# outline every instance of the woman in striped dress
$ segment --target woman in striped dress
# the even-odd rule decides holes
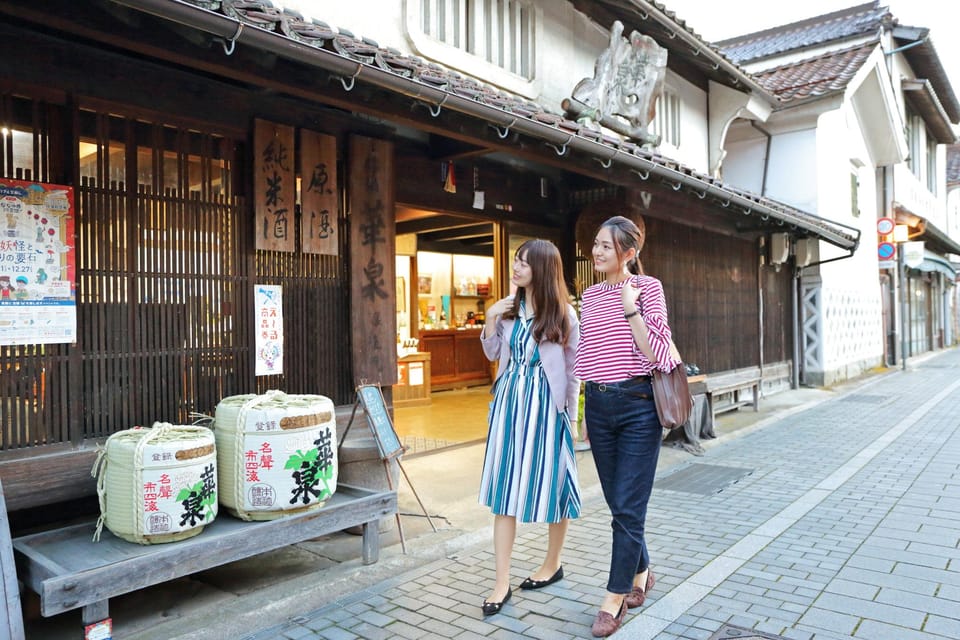
[[[511,598],[510,566],[517,522],[549,522],[548,550],[542,565],[519,585],[521,589],[540,589],[563,578],[560,556],[569,519],[579,517],[580,500],[572,430],[578,406],[579,384],[572,373],[579,336],[578,319],[568,300],[559,252],[551,242],[538,239],[522,243],[514,258],[512,281],[517,293],[497,301],[486,312],[487,322],[480,338],[486,357],[499,362],[489,413],[489,430],[480,488],[480,503],[489,506],[494,515],[494,546],[496,562],[496,581],[492,593],[482,604],[483,615],[494,615]]]
[[[653,398],[650,377],[655,368],[668,371],[678,364],[669,354],[671,339],[662,284],[657,279],[643,274],[638,255],[644,243],[644,231],[626,217],[616,216],[601,224],[592,249],[595,270],[605,279],[583,291],[581,311],[581,339],[576,357],[575,374],[585,382],[585,417],[600,484],[612,516],[612,552],[606,595],[591,630],[596,637],[610,636],[621,626],[628,608],[641,607],[654,580],[644,536],[645,518],[661,446],[662,432]]]

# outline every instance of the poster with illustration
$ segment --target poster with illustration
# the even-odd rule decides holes
[[[255,298],[256,348],[255,375],[259,376],[272,375],[278,375],[283,373],[283,318],[282,287],[278,285],[258,285],[254,287]]]
[[[0,178],[0,345],[75,343],[77,332],[76,307],[74,228],[75,217],[73,187]]]

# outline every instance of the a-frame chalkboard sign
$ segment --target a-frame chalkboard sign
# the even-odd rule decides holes
[[[437,530],[401,463],[400,457],[405,450],[399,439],[386,406],[380,385],[362,384],[356,388],[357,398],[349,421],[339,444],[343,443],[356,415],[357,409],[362,406],[367,422],[378,448],[380,457],[383,463],[388,486],[391,491],[395,490],[391,476],[389,465],[391,459],[395,459],[397,465],[406,480],[418,503],[434,532]],[[403,552],[406,553],[404,537],[399,510],[396,515],[397,526]]]

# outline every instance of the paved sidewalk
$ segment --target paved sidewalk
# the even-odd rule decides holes
[[[704,457],[686,456],[657,479],[648,517],[648,541],[657,583],[643,609],[631,612],[616,638],[669,640],[739,637],[729,625],[753,630],[752,636],[815,640],[909,640],[960,639],[960,352],[954,348],[799,410],[790,411],[707,448]],[[583,517],[571,525],[564,556],[565,579],[541,591],[518,591],[500,614],[484,619],[478,607],[493,585],[492,541],[484,536],[451,555],[396,574],[318,608],[307,607],[289,622],[245,636],[246,640],[350,638],[586,638],[604,590],[610,543],[609,515],[595,484],[585,491]],[[536,567],[546,546],[546,527],[531,525],[519,529],[514,559],[515,584]]]

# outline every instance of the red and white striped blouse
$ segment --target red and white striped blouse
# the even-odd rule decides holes
[[[633,276],[614,286],[604,282],[590,286],[583,292],[580,323],[580,341],[577,350],[574,371],[577,379],[594,382],[616,382],[643,375],[650,375],[655,368],[668,371],[680,363],[669,356],[671,336],[662,284],[658,279],[644,275]],[[649,341],[658,361],[656,365],[640,352],[634,341],[629,321],[624,318],[621,291],[627,281],[642,289],[637,307],[641,312],[648,329]]]

